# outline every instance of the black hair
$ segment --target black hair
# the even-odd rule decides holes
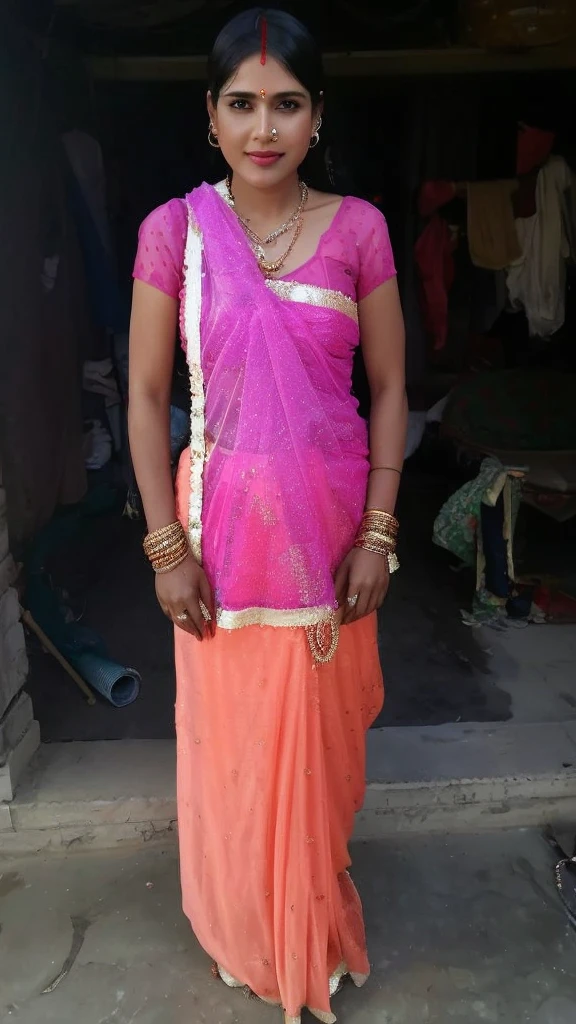
[[[321,52],[310,32],[301,22],[285,11],[261,8],[253,8],[237,15],[222,30],[216,40],[208,64],[209,87],[213,102],[217,104],[221,90],[234,75],[245,60],[261,52],[263,35],[263,19],[267,20],[265,30],[267,54],[275,59],[304,86],[311,96],[313,107],[319,104],[323,90],[324,75]]]

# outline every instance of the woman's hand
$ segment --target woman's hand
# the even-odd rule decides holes
[[[349,624],[370,614],[381,606],[387,594],[390,576],[387,558],[382,555],[367,551],[361,548],[353,548],[339,567],[335,579],[335,589],[340,611],[340,619],[343,624]],[[357,597],[356,602],[351,605],[348,600]]]
[[[190,554],[179,566],[167,573],[156,575],[156,593],[163,612],[177,626],[201,641],[206,635],[214,635],[215,625],[215,610],[211,587],[203,570]],[[200,607],[201,600],[211,617],[211,621],[207,623]]]

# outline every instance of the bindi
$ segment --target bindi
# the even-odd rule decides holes
[[[260,92],[260,98],[264,100],[266,96],[266,91],[265,89],[261,89]]]

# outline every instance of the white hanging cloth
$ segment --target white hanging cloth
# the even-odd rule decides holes
[[[575,186],[575,176],[562,156],[552,156],[539,173],[536,190],[536,214],[529,218],[516,219],[516,226],[522,249],[522,256],[508,269],[507,284],[511,304],[514,309],[525,308],[531,335],[548,339],[559,330],[565,319],[566,261],[571,254],[571,247],[576,231],[571,193]]]

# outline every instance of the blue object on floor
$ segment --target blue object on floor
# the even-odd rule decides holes
[[[95,690],[108,700],[115,707],[124,707],[137,699],[140,690],[141,678],[137,671],[118,664],[105,657],[95,653],[82,653],[71,658],[76,669],[91,688]]]
[[[78,672],[89,686],[117,708],[124,707],[136,700],[140,693],[141,677],[136,670],[120,665],[111,659],[103,639],[93,630],[75,621],[69,621],[69,611],[45,567],[47,556],[79,535],[91,516],[110,511],[117,502],[117,491],[111,488],[100,488],[89,494],[83,503],[64,513],[56,516],[38,535],[28,551],[25,560],[27,575],[25,604],[35,621],[60,652]]]

